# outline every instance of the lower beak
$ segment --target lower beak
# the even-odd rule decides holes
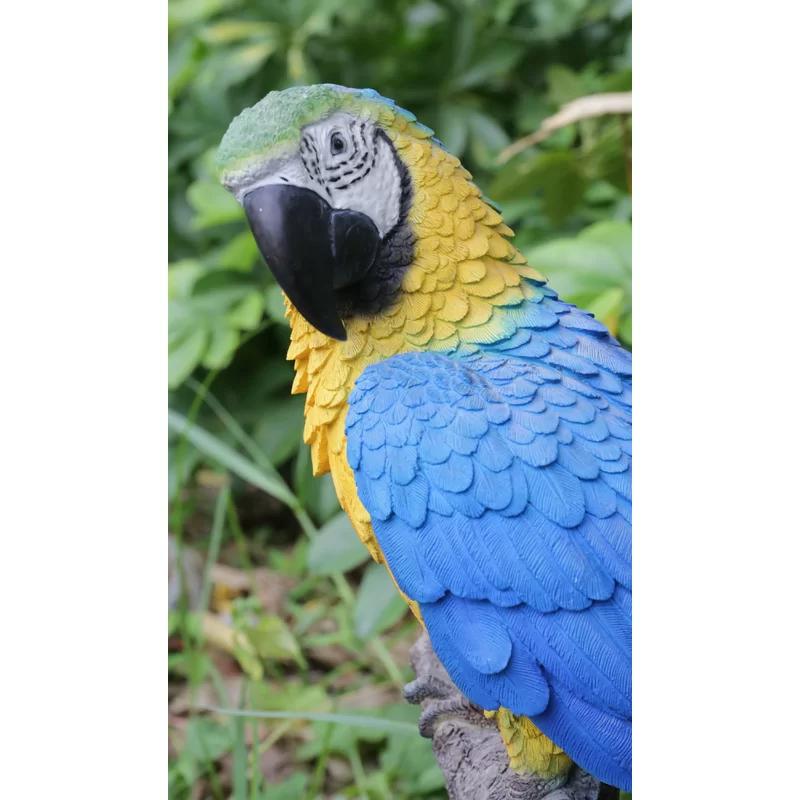
[[[271,184],[254,189],[245,195],[243,204],[250,227],[261,253],[282,289],[302,316],[319,331],[335,339],[345,340],[347,335],[337,308],[337,292],[362,280],[374,263],[380,241],[380,235],[374,223],[365,215],[355,211],[334,209],[314,191],[290,185]]]

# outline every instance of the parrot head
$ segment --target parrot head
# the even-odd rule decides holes
[[[273,91],[233,120],[217,150],[221,181],[241,203],[260,251],[288,299],[310,324],[326,335],[343,341],[347,338],[345,322],[354,316],[377,315],[393,303],[413,258],[414,236],[408,218],[413,194],[409,171],[393,145],[393,135],[399,128],[420,139],[432,137],[432,131],[416,121],[414,116],[372,90],[358,90],[327,84]]]

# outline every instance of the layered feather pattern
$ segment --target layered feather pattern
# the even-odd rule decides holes
[[[241,122],[239,142],[228,148],[228,172],[256,170],[268,149],[272,156],[299,140],[301,125],[340,108],[364,116],[382,126],[411,176],[413,198],[407,218],[414,235],[414,261],[405,274],[397,303],[383,314],[346,320],[347,342],[336,341],[313,329],[287,301],[296,376],[293,392],[306,394],[306,438],[316,475],[330,470],[339,500],[375,560],[388,563],[416,614],[423,615],[445,666],[464,692],[483,708],[494,709],[513,765],[551,776],[569,769],[567,754],[592,773],[623,787],[630,781],[630,358],[594,317],[560,301],[509,240],[512,234],[496,209],[481,196],[470,175],[412,116],[378,94],[325,86],[313,90],[314,101],[293,92],[282,115],[272,113],[286,102],[277,95]],[[527,712],[554,744],[524,717],[515,717],[510,711]]]
[[[630,585],[630,436],[629,357],[591,317],[546,294],[532,325],[480,352],[457,357],[431,353],[400,354],[367,368],[352,391],[346,426],[348,460],[384,557],[403,593],[417,602],[437,653],[459,688],[475,703],[488,710],[504,707],[528,717],[592,774],[621,787],[630,785]]]

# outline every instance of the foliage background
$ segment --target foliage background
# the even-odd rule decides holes
[[[376,89],[416,113],[464,162],[516,231],[518,245],[564,297],[594,311],[630,347],[630,119],[610,117],[572,124],[502,165],[496,156],[512,141],[534,130],[564,103],[591,93],[630,90],[630,0],[291,0],[171,0],[169,7],[169,173],[170,595],[169,656],[170,796],[174,798],[445,798],[429,744],[415,733],[417,710],[402,703],[399,687],[411,677],[406,653],[417,631],[383,572],[373,565],[338,508],[329,478],[312,479],[307,449],[302,445],[302,398],[289,396],[293,369],[284,359],[289,338],[280,293],[260,261],[238,205],[215,181],[212,155],[231,118],[273,88],[323,81]],[[257,710],[269,719],[214,712],[210,707]]]

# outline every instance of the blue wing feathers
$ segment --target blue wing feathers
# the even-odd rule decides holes
[[[379,543],[399,587],[419,605],[434,648],[454,682],[474,702],[489,710],[502,705],[525,715],[593,775],[624,788],[630,785],[630,696],[631,476],[630,357],[591,316],[560,302],[541,286],[541,299],[513,309],[521,327],[476,353],[455,357],[420,352],[395,356],[366,369],[352,392],[346,428],[348,460],[354,472],[359,496],[370,514]]]

